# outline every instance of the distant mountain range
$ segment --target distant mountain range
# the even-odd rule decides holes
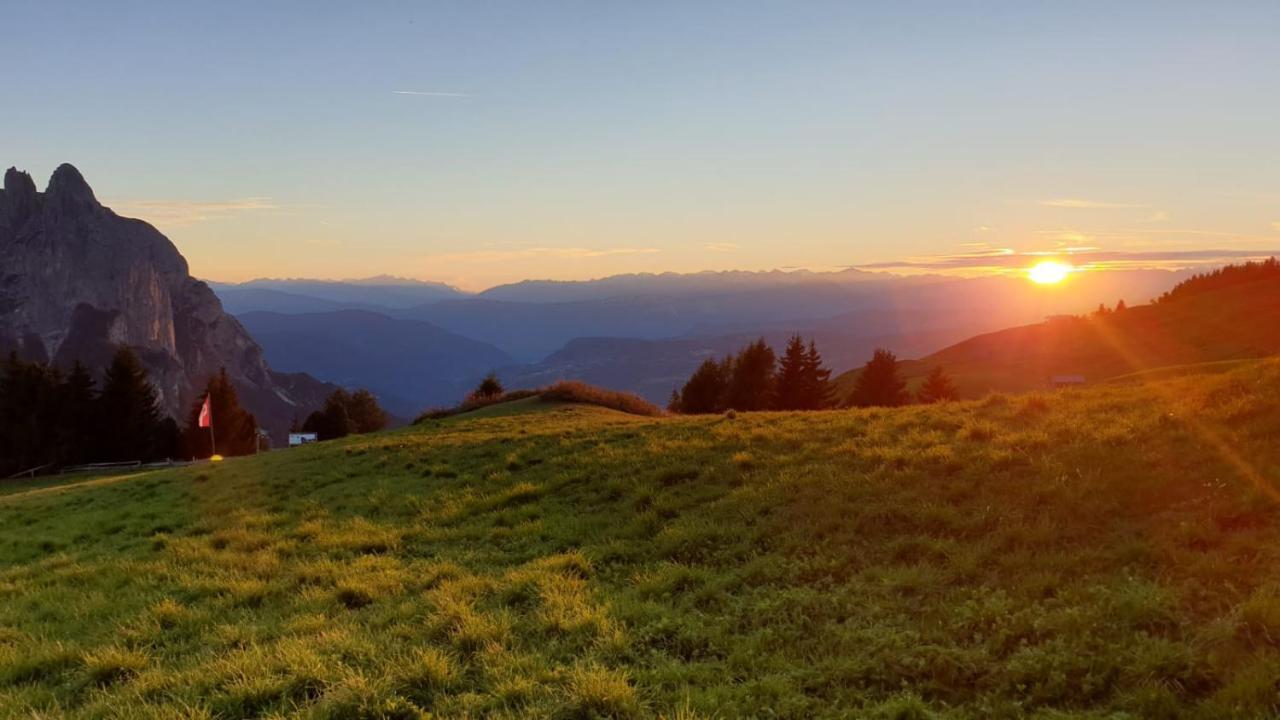
[[[779,348],[791,332],[815,338],[830,367],[839,372],[859,366],[876,347],[886,347],[905,357],[924,355],[975,334],[1031,322],[1060,313],[1076,313],[1122,297],[1139,302],[1164,292],[1186,274],[1146,270],[1080,274],[1062,288],[1042,288],[1015,277],[958,278],[943,276],[907,276],[845,270],[834,272],[732,272],[633,274],[579,282],[525,281],[471,295],[445,285],[384,278],[350,281],[260,280],[239,284],[209,284],[259,341],[273,366],[310,373],[335,383],[371,388],[396,414],[409,415],[425,407],[454,403],[485,373],[495,369],[510,387],[536,386],[562,379],[578,379],[636,393],[662,403],[705,357],[725,355],[760,335]]]
[[[386,409],[402,417],[412,417],[428,406],[452,404],[465,395],[486,372],[512,363],[512,358],[498,348],[450,332],[421,321],[398,319],[363,310],[342,310],[325,313],[286,314],[256,311],[239,315],[239,319],[261,345],[272,367],[292,371],[305,371],[344,386],[367,388],[376,394]]]
[[[466,293],[446,284],[383,276],[359,280],[339,281],[296,279],[259,279],[241,283],[209,282],[229,312],[237,314],[259,310],[290,313],[317,312],[346,309],[360,309],[385,310],[409,308],[442,300],[469,297]]]

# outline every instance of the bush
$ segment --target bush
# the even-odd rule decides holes
[[[595,405],[631,414],[646,416],[659,416],[663,414],[661,409],[636,395],[602,388],[578,381],[562,381],[541,389],[509,391],[497,396],[481,397],[473,393],[459,405],[453,407],[428,410],[414,420],[414,425],[429,420],[443,419],[494,405],[537,396],[547,402],[565,402]]]
[[[663,413],[659,408],[634,394],[609,390],[577,381],[561,381],[543,390],[540,397],[545,401],[555,401],[596,405],[631,414],[646,416],[658,416]]]
[[[487,399],[498,398],[504,395],[506,391],[494,372],[489,372],[471,394],[468,399]]]

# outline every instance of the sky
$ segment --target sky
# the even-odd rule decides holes
[[[72,162],[116,212],[149,220],[176,242],[197,277],[230,282],[262,277],[350,278],[386,274],[447,282],[471,290],[525,278],[583,279],[625,272],[865,267],[902,271],[984,272],[1021,264],[1036,253],[1092,253],[1100,265],[1177,266],[1280,249],[1280,2],[696,2],[78,2],[2,0],[4,26],[0,163],[29,170],[41,185],[59,162]]]

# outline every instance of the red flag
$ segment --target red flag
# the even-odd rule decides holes
[[[211,427],[212,419],[210,400],[210,396],[207,394],[205,400],[201,408],[198,418],[198,427]]]

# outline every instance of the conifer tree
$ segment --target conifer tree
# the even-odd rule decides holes
[[[158,402],[158,396],[137,356],[130,348],[122,346],[115,354],[104,375],[102,390],[97,400],[101,424],[98,435],[101,442],[101,459],[111,461],[148,460],[157,458],[163,442],[162,415]]]
[[[905,382],[899,377],[896,357],[893,353],[883,349],[876,349],[872,358],[866,363],[857,379],[854,390],[850,398],[850,404],[859,407],[893,407],[905,404],[908,400]]]
[[[805,385],[805,409],[816,410],[825,408],[831,405],[831,392],[829,383],[831,370],[824,367],[822,358],[816,347],[816,343],[811,338],[805,357],[804,369]]]
[[[729,358],[719,361],[709,357],[697,368],[680,392],[680,404],[681,412],[689,414],[703,414],[720,412],[723,408],[722,400],[725,396],[729,369],[731,362]]]
[[[666,408],[669,413],[676,414],[681,413],[682,411],[680,394],[678,390],[673,389],[668,401]]]
[[[15,353],[10,355],[0,372],[0,469],[4,476],[58,460],[56,435],[55,431],[59,418],[59,377],[56,372],[39,363],[30,363],[19,359]]]
[[[257,450],[257,423],[253,415],[242,408],[238,399],[238,394],[225,369],[221,368],[218,374],[208,380],[204,393],[197,397],[189,410],[185,435],[186,452],[195,457],[209,457],[215,448],[218,454],[227,456],[250,454]],[[209,397],[212,419],[214,448],[209,445],[211,441],[209,428],[199,428],[198,418],[206,397]]]
[[[926,404],[959,400],[959,393],[949,376],[947,376],[941,366],[936,366],[930,372],[917,394],[918,401]]]
[[[60,386],[59,417],[57,428],[59,449],[57,454],[60,462],[67,464],[78,464],[92,461],[97,441],[97,433],[100,423],[95,392],[96,382],[86,367],[77,360]]]
[[[789,339],[779,364],[775,382],[775,407],[780,410],[796,410],[809,409],[810,399],[813,393],[811,380],[808,376],[809,370],[809,359],[804,342],[799,335],[794,335]]]
[[[741,350],[734,360],[727,387],[725,407],[741,411],[752,411],[769,409],[773,405],[774,395],[774,374],[776,362],[775,354],[762,337]]]

